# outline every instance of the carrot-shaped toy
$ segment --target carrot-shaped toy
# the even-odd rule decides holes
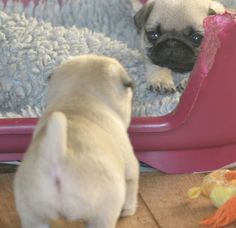
[[[201,185],[198,187],[191,188],[188,192],[189,199],[193,199],[197,198],[201,195],[203,195],[211,200],[214,205],[218,208],[216,212],[211,216],[207,218],[200,222],[200,224],[213,228],[219,227],[223,227],[232,223],[236,221],[236,171],[232,171],[227,169],[222,169],[213,172],[205,176]]]

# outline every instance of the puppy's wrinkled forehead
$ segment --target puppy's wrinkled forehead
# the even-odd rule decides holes
[[[165,30],[175,30],[179,31],[183,30],[187,27],[192,26],[196,30],[200,31],[204,30],[202,25],[204,19],[208,14],[211,0],[156,0],[152,11],[149,16],[148,20],[145,27],[148,31],[152,29],[159,25]]]

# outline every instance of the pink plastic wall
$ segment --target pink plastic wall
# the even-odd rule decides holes
[[[235,17],[231,15],[225,14],[226,15],[212,17],[208,18],[205,23],[206,33],[206,38],[204,39],[199,58],[193,71],[188,85],[184,93],[176,110],[168,115],[161,117],[145,118],[147,117],[133,118],[129,131],[129,134],[137,156],[141,160],[154,167],[169,173],[180,173],[204,171],[216,169],[228,164],[236,161],[236,63],[235,65],[236,47],[235,43],[236,37],[236,26]],[[10,160],[21,159],[23,154],[31,140],[31,134],[38,119],[6,119],[0,121],[0,160]]]

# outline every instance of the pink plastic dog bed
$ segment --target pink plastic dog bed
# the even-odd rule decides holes
[[[227,165],[236,161],[236,63],[235,59],[236,53],[236,21],[234,15],[224,14],[226,15],[210,17],[205,21],[205,29],[206,35],[201,48],[201,53],[193,71],[188,85],[184,93],[176,110],[168,115],[163,117],[149,118],[134,118],[130,130],[130,135],[138,157],[141,161],[166,172],[172,173],[193,172],[211,170]]]
[[[235,59],[236,53],[236,21],[234,15],[224,14],[226,15],[210,17],[206,20],[205,25],[206,34],[198,60],[193,71],[188,85],[175,111],[163,117],[155,117],[149,118],[145,117],[137,118],[133,118],[129,131],[130,137],[139,160],[165,172],[172,173],[180,173],[204,171],[216,169],[236,161],[236,63]],[[11,160],[20,160],[31,139],[32,132],[38,119],[30,119],[4,119],[0,120],[0,160],[4,161]]]

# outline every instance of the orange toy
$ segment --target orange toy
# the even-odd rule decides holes
[[[222,169],[213,172],[205,176],[202,183],[200,187],[196,187],[189,189],[188,194],[189,198],[194,199],[198,197],[201,194],[210,199],[213,203],[218,208],[215,214],[203,220],[200,224],[214,228],[218,227],[222,227],[230,224],[236,221],[236,171],[231,171],[226,169]]]

